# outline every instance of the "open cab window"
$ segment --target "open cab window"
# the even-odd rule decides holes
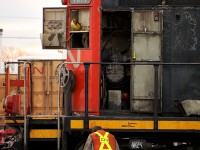
[[[43,11],[43,26],[42,43],[43,49],[65,49],[66,47],[66,8],[44,8]]]
[[[71,9],[70,12],[70,33],[69,42],[70,48],[89,48],[89,30],[90,24],[89,26],[90,20],[90,9],[88,8],[83,8],[81,9]]]
[[[71,9],[70,12],[70,19],[69,17],[70,22],[69,23],[70,27],[70,31],[67,35],[67,39],[66,36],[66,31],[67,27],[66,23],[67,19],[67,13],[66,8],[44,8],[43,11],[43,26],[42,43],[43,49],[56,49],[77,48],[89,48],[90,42],[89,38],[90,18],[90,9],[88,8]]]

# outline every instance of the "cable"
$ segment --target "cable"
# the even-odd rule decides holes
[[[18,127],[19,131],[22,133],[23,132],[20,125],[19,125],[13,116],[9,114],[9,117],[13,118],[12,119]]]
[[[41,18],[28,17],[14,17],[4,16],[0,16],[0,18],[11,19],[15,18],[16,19],[43,19]]]
[[[21,39],[40,39],[40,37],[2,37],[0,35],[0,40],[2,38],[2,39],[6,38],[10,38]]]

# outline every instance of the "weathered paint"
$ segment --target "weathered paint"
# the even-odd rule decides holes
[[[106,129],[123,130],[154,130],[154,121],[152,120],[112,120],[108,119],[110,120],[89,120],[89,127],[90,129],[95,126],[100,126]],[[158,130],[156,131],[165,131],[165,130],[169,131],[178,130],[200,130],[200,121],[188,121],[190,120],[185,121],[184,119],[184,121],[178,120],[180,121],[174,120],[159,120],[158,123]],[[33,129],[31,130],[30,131],[30,138],[57,138],[57,129]],[[73,131],[73,129],[78,129],[82,130],[84,127],[84,120],[71,120],[70,123],[70,127]],[[12,120],[5,120],[5,123],[8,124],[14,123],[14,121]],[[24,121],[22,120],[16,120],[18,124],[19,123],[24,123]],[[47,120],[51,118],[49,118],[41,118],[37,120]],[[36,120],[38,119],[33,119]]]
[[[150,10],[136,10],[132,12],[132,53],[133,59],[139,62],[148,61],[161,61],[161,43],[162,35],[161,37],[162,31],[162,11]],[[131,68],[131,110],[139,112],[153,112],[154,87],[154,70],[153,66],[147,65],[132,65]],[[158,91],[160,100],[160,90],[159,93]],[[159,77],[159,81],[160,83],[160,79]]]
[[[9,120],[5,119],[5,123],[7,124],[11,124],[16,123],[12,120]],[[16,120],[17,123],[24,123],[24,120]]]
[[[88,5],[73,5],[68,2],[69,1],[64,1],[64,4],[68,5],[68,9],[67,10],[68,16],[70,16],[70,11],[73,9],[79,9],[86,8],[90,10],[89,27],[89,48],[73,48],[69,48],[69,51],[67,54],[67,62],[100,62],[100,13],[101,13],[99,8],[100,6],[100,1],[94,1],[94,0]],[[76,83],[75,88],[72,94],[72,110],[76,112],[83,113],[85,109],[85,76],[84,65],[82,64],[72,65],[74,64],[69,64],[67,65],[69,69],[73,70],[74,73],[76,77]],[[100,88],[98,85],[100,85],[100,69],[99,65],[90,65],[89,74],[89,93],[93,93],[89,95],[89,113],[97,115],[99,114],[99,98],[100,92],[99,94]],[[67,39],[70,37],[70,28],[67,28],[67,32],[66,34],[68,38]],[[70,26],[70,21],[71,23],[70,17],[68,17],[67,24],[67,26]],[[70,44],[68,40],[67,44],[68,48]]]
[[[70,127],[73,129],[82,129],[84,126],[84,121],[82,120],[71,120],[70,123]]]
[[[158,124],[158,129],[161,130],[200,130],[200,121],[169,121],[165,120],[167,121],[159,121]]]
[[[49,8],[44,8],[43,13],[44,17],[43,28],[42,45],[44,49],[46,48],[51,49],[62,48],[66,48],[66,34],[65,36],[66,30],[66,8],[59,8],[55,9]]]
[[[32,106],[31,115],[56,115],[58,111],[58,84],[56,83],[55,74],[56,68],[59,64],[63,62],[63,60],[36,60],[32,62]],[[21,100],[20,105],[21,103],[21,113],[19,114],[23,115],[24,99],[24,87],[20,87]],[[24,69],[23,65],[19,67],[19,75],[20,79],[24,79]],[[60,102],[62,107],[62,93],[61,95]]]
[[[30,130],[30,136],[29,137],[33,139],[37,139],[48,138],[57,138],[59,136],[60,138],[60,135],[58,135],[58,130],[56,129],[34,129]]]
[[[89,123],[89,127],[91,128],[97,125],[103,127],[101,128],[110,129],[153,129],[153,121],[149,120],[145,121],[147,120],[90,120]]]

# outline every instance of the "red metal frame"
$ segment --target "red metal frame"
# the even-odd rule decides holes
[[[5,84],[6,82],[5,89],[5,99],[10,93],[10,88],[13,87],[24,87],[24,80],[11,80],[10,78],[9,65],[5,70]],[[26,107],[27,114],[30,114],[30,108],[31,106],[30,97],[31,99],[30,95],[31,97],[30,88],[31,88],[30,85],[30,69],[28,66],[26,76],[26,84],[27,92],[26,90],[27,100],[27,109]],[[17,93],[16,94],[17,96]]]
[[[69,53],[76,59],[78,56],[79,51],[80,53],[80,62],[100,62],[100,14],[101,14],[100,10],[101,2],[98,0],[91,0],[91,3],[88,5],[72,5],[66,0],[64,2],[67,6],[68,4],[67,11],[68,15],[67,16],[67,27],[70,27],[70,10],[72,9],[76,9],[89,8],[90,10],[90,21],[89,42],[89,48],[79,49],[72,48],[68,50],[67,62],[72,62],[74,61],[69,58]],[[81,64],[75,67],[73,64],[68,64],[68,68],[72,70],[75,74],[76,78],[76,84],[74,92],[73,90],[72,103],[72,110],[78,112],[84,112],[85,107],[85,85],[84,68],[83,64]],[[100,91],[100,66],[98,65],[91,65],[89,71],[89,112],[90,114],[99,115]],[[70,28],[67,28],[67,34],[66,32],[67,37],[70,37]],[[67,41],[67,45],[69,46],[69,44]]]

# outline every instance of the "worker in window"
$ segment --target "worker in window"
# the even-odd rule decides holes
[[[119,147],[119,146],[116,139],[115,139],[114,135],[110,134],[112,133],[107,132],[104,130],[99,126],[96,126],[92,128],[92,132],[88,137],[83,150],[120,150]]]
[[[71,29],[74,31],[84,31],[85,29],[77,19],[72,19],[71,24]],[[88,32],[83,32],[82,35],[82,44],[84,48],[88,48],[89,46],[88,42],[89,44],[89,36]]]
[[[72,19],[71,24],[71,29],[74,31],[80,31],[82,28],[81,23],[79,23],[77,19],[73,18],[75,19]]]

